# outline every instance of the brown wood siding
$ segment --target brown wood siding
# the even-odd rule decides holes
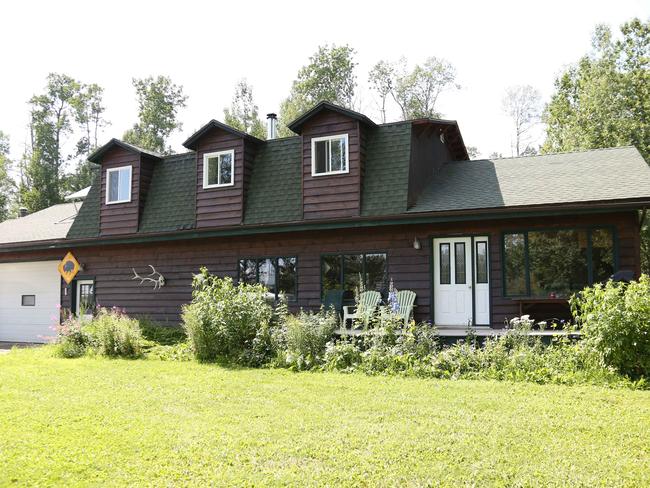
[[[431,181],[444,165],[453,160],[452,156],[447,145],[441,142],[439,129],[432,126],[423,125],[425,126],[414,126],[411,138],[411,158],[409,170],[409,187],[407,204],[410,207],[415,204],[423,189],[427,187]]]
[[[298,301],[291,306],[294,311],[299,307],[315,309],[321,305],[320,257],[326,253],[387,252],[388,272],[398,289],[411,289],[417,293],[416,319],[429,321],[432,316],[431,304],[432,284],[431,269],[432,239],[438,236],[463,235],[488,235],[490,240],[491,323],[493,327],[502,327],[506,319],[518,314],[518,304],[502,295],[502,274],[501,238],[503,230],[600,225],[614,225],[618,234],[619,269],[639,270],[639,234],[637,212],[623,212],[602,215],[553,217],[517,219],[476,222],[358,228],[233,237],[227,237],[158,243],[92,247],[71,249],[84,268],[83,275],[96,278],[97,302],[104,306],[120,306],[133,314],[146,315],[163,322],[178,323],[181,305],[191,300],[191,276],[202,266],[219,275],[236,277],[239,257],[274,256],[296,256],[298,260]],[[0,262],[61,259],[68,249],[62,249],[18,254],[0,253]],[[148,273],[150,263],[166,277],[166,286],[157,291],[132,279],[132,267],[140,274]],[[69,307],[71,294],[64,292],[62,287],[62,305]],[[416,250],[411,246],[415,236],[422,242],[422,249]]]
[[[334,112],[324,112],[309,120],[305,125],[302,132],[303,174],[303,218],[307,220],[314,219],[331,219],[360,216],[361,176],[362,167],[361,163],[360,136],[359,123],[355,120]],[[349,173],[334,175],[312,177],[311,141],[313,137],[330,136],[328,135],[348,134],[349,154]]]
[[[134,153],[121,148],[115,147],[106,153],[103,158],[101,167],[100,216],[100,235],[106,236],[135,233],[138,229],[140,211],[140,156]],[[131,202],[125,203],[106,205],[107,169],[115,168],[128,165],[132,166],[131,197]]]
[[[197,163],[196,222],[197,228],[215,227],[241,224],[243,219],[244,182],[245,178],[244,167],[244,152],[245,144],[242,138],[217,129],[213,129],[202,137],[197,146]],[[227,150],[234,150],[234,185],[230,186],[206,189],[203,188],[203,157],[207,153]]]

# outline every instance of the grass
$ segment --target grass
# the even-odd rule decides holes
[[[282,370],[227,369],[219,366],[148,360],[132,361],[95,358],[54,359],[48,347],[0,355],[0,485],[70,486],[107,484],[118,485],[356,485],[515,486],[566,485],[650,486],[650,391],[640,391],[482,381],[440,381],[393,377],[369,377],[358,374],[294,373]]]

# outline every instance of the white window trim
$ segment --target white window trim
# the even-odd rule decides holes
[[[225,187],[234,186],[235,182],[235,150],[224,150],[226,151],[221,151],[203,154],[203,189],[207,189]],[[220,178],[221,171],[220,170],[221,160],[220,155],[230,154],[232,163],[232,177],[230,183],[224,183],[208,184],[208,159],[216,157],[218,162],[217,177]]]
[[[132,184],[133,168],[132,165],[110,168],[106,169],[106,197],[105,199],[106,205],[110,205],[123,203],[127,203],[131,202],[132,194]],[[111,201],[109,200],[110,192],[110,187],[109,183],[110,179],[110,174],[114,172],[118,172],[127,168],[129,169],[129,180],[128,195],[128,199]]]
[[[312,176],[315,177],[343,174],[347,174],[350,170],[349,159],[349,138],[347,133],[341,134],[319,137],[315,137],[311,139],[311,156]],[[316,172],[315,147],[316,143],[322,141],[337,140],[342,138],[345,140],[345,170],[332,171],[319,173]],[[331,159],[331,144],[330,146],[330,161]]]

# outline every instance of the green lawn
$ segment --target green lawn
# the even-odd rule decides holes
[[[56,359],[47,348],[0,354],[0,485],[156,485],[160,486],[213,484],[222,485],[448,485],[466,484],[508,486],[571,485],[650,486],[650,392],[478,381],[441,381],[315,373],[292,373],[282,370],[234,370],[217,366],[147,360]]]

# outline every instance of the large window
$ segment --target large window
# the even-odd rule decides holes
[[[505,234],[503,239],[504,249],[504,289],[506,296],[521,296],[565,298],[588,285],[608,279],[615,272],[614,235],[610,228],[587,228],[585,229],[561,229],[517,232]]]
[[[204,155],[203,172],[203,188],[213,188],[217,187],[230,186],[234,185],[234,150],[215,152]]]
[[[315,176],[333,174],[347,173],[349,169],[348,134],[341,135],[312,138],[311,142],[312,158],[312,175]]]
[[[109,204],[126,203],[131,201],[131,188],[132,166],[123,166],[125,167],[111,168],[106,170],[106,203]]]
[[[240,259],[239,264],[239,281],[251,284],[259,283],[264,285],[268,290],[270,295],[277,299],[280,293],[284,294],[288,301],[295,301],[297,297],[297,261],[295,257],[275,257],[271,258],[254,258]]]
[[[355,290],[359,288],[362,280],[366,290],[375,290],[384,292],[388,289],[387,276],[386,253],[367,253],[365,254],[348,254],[324,255],[321,259],[321,271],[322,291],[323,295],[329,290],[345,290],[345,298],[353,298]]]

